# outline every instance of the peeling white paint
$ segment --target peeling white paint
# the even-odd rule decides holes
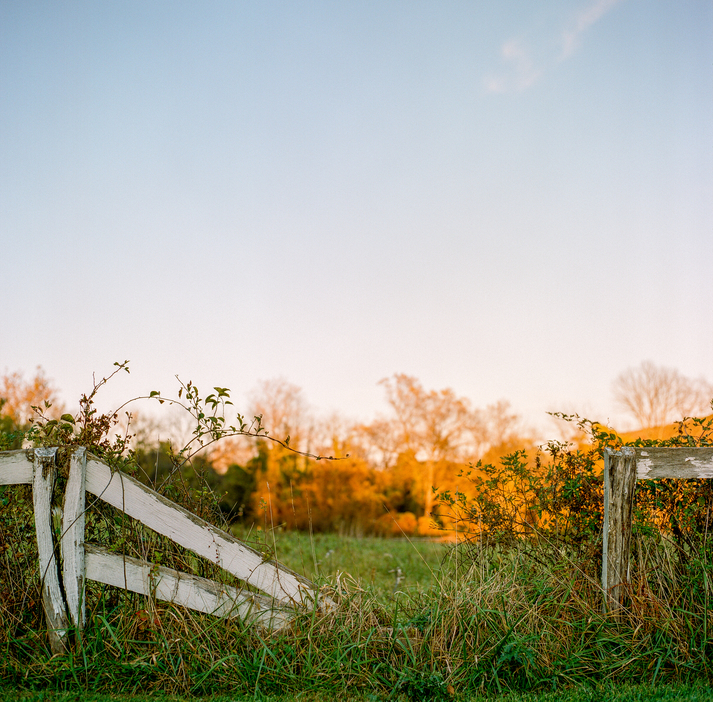
[[[86,545],[86,566],[88,579],[122,588],[219,617],[239,617],[248,622],[257,622],[267,628],[276,630],[285,627],[294,618],[295,610],[282,608],[272,599],[246,591],[242,591],[228,585],[156,565],[152,563],[111,553],[104,548],[94,545]]]
[[[688,457],[684,460],[696,469],[699,478],[705,479],[709,479],[713,478],[713,459],[706,461],[697,459],[694,457]]]
[[[54,548],[54,536],[51,522],[52,508],[52,497],[56,474],[55,458],[56,448],[41,448],[34,451],[33,500],[42,596],[43,605],[47,621],[51,648],[54,654],[65,652],[67,636],[68,621],[59,581],[59,570]]]
[[[648,458],[640,458],[637,462],[637,479],[647,479],[649,473],[653,467],[653,463],[652,459]],[[649,455],[642,452],[641,455]]]
[[[653,447],[646,450],[636,448],[637,462],[637,479],[659,479],[663,478],[682,479],[713,479],[713,448],[709,447]]]
[[[32,484],[33,480],[33,464],[32,460],[28,458],[26,450],[15,450],[17,451],[3,452],[0,456],[0,485],[27,484]]]

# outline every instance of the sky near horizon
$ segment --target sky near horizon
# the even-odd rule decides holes
[[[427,389],[452,388],[480,408],[504,398],[533,426],[547,427],[547,410],[578,411],[596,419],[622,422],[610,389],[616,374],[647,359],[713,381],[713,4],[706,0],[577,0],[282,2],[49,2],[0,0],[0,274],[4,309],[0,343],[0,372],[44,368],[70,406],[118,361],[130,358],[132,373],[105,390],[107,403],[155,390],[175,390],[175,374],[204,388],[230,386],[240,410],[258,381],[282,376],[301,388],[315,410],[367,422],[386,409],[380,379],[400,372],[416,376]]]

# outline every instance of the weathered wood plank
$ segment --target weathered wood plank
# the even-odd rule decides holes
[[[33,484],[33,464],[32,459],[28,458],[28,452],[22,449],[21,450],[1,452],[0,457],[0,485],[25,484]]]
[[[637,480],[648,479],[671,478],[680,479],[713,479],[713,447],[635,447],[637,476]]]
[[[70,460],[70,469],[64,498],[61,545],[63,582],[68,612],[72,624],[80,631],[84,628],[85,620],[84,593],[85,587],[84,537],[85,525],[85,488],[86,450],[81,447],[73,450]]]
[[[68,622],[64,600],[60,589],[59,580],[58,554],[55,553],[52,520],[51,503],[56,474],[55,459],[56,448],[39,448],[34,450],[34,465],[33,488],[34,515],[38,549],[43,605],[48,626],[50,645],[53,653],[63,653],[66,649]]]
[[[102,583],[126,589],[198,611],[226,618],[239,617],[250,623],[258,623],[266,628],[279,629],[287,625],[294,616],[294,611],[275,609],[274,600],[252,593],[240,591],[230,586],[133,558],[111,553],[98,545],[85,544],[87,578]]]
[[[108,465],[92,456],[88,456],[86,478],[86,490],[175,542],[223,568],[245,582],[266,593],[280,602],[294,604],[307,604],[318,597],[313,583],[281,565],[264,559],[262,555],[215,526],[211,525],[120,471],[112,472]]]
[[[605,604],[610,610],[615,611],[620,608],[625,585],[629,576],[629,564],[632,530],[633,499],[636,480],[635,457],[634,448],[624,447],[619,451],[605,449],[604,454],[605,467],[604,472],[604,519],[603,542],[602,584],[605,594]]]

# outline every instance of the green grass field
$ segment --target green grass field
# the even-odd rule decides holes
[[[332,583],[345,578],[354,586],[367,590],[385,604],[397,592],[412,594],[425,591],[437,585],[442,569],[448,567],[452,550],[449,542],[420,538],[389,538],[367,537],[360,538],[340,536],[336,534],[310,534],[293,531],[280,531],[267,533],[235,529],[235,535],[258,549],[269,548],[279,561],[296,572],[316,581],[325,580]]]
[[[323,587],[338,607],[328,614],[300,612],[288,628],[276,633],[201,614],[124,591],[91,584],[87,589],[88,621],[81,644],[65,655],[51,655],[34,580],[23,587],[27,595],[13,611],[7,606],[0,631],[0,699],[96,702],[139,700],[259,700],[443,702],[469,699],[586,701],[713,700],[707,684],[713,677],[713,624],[709,593],[711,565],[708,561],[690,561],[685,569],[673,559],[670,547],[652,540],[635,546],[641,574],[628,594],[627,610],[620,618],[603,613],[596,558],[543,543],[527,547],[523,541],[484,550],[425,539],[352,538],[335,535],[235,530],[238,537]],[[36,556],[27,549],[25,570],[31,572]],[[3,572],[21,572],[16,565],[6,559]]]
[[[51,656],[45,633],[34,624],[27,626],[8,621],[0,664],[0,699],[100,702],[138,700],[303,700],[307,702],[332,702],[339,700],[418,702],[477,699],[585,701],[709,700],[713,644],[706,613],[687,609],[682,592],[668,610],[654,592],[621,620],[603,614],[597,586],[583,577],[579,566],[562,556],[547,564],[516,549],[475,554],[435,540],[356,538],[288,532],[236,534],[263,552],[274,553],[281,562],[327,588],[339,607],[329,615],[300,614],[290,628],[275,635],[244,627],[239,620],[223,620],[116,591],[97,593],[82,647],[65,656]],[[456,558],[465,559],[467,567],[458,568]]]
[[[625,685],[618,687],[580,687],[560,692],[530,693],[513,693],[489,695],[463,696],[453,695],[454,702],[463,702],[467,700],[489,702],[708,702],[713,700],[713,691],[704,683],[690,685],[668,686]],[[301,702],[375,702],[379,700],[399,700],[390,696],[381,697],[371,694],[339,694],[291,693],[280,696],[242,696],[222,695],[200,698],[196,697],[156,695],[118,695],[87,693],[15,692],[5,691],[4,699],[15,702],[250,702],[257,699],[263,702],[287,702],[292,699]]]

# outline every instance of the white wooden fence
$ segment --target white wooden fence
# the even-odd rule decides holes
[[[69,473],[63,503],[60,544],[56,544],[52,526],[52,499],[56,476],[55,447],[0,452],[0,485],[29,484],[33,487],[34,512],[43,600],[52,650],[57,653],[66,650],[70,626],[81,632],[85,622],[84,592],[86,579],[122,588],[220,617],[238,617],[271,629],[281,628],[289,622],[299,607],[329,607],[332,603],[326,598],[320,599],[313,583],[275,562],[271,561],[225,532],[201,519],[120,471],[114,471],[104,462],[79,448],[71,453]],[[101,546],[84,543],[86,491],[180,545],[218,565],[245,583],[266,594],[258,594],[111,552]]]
[[[617,451],[605,448],[604,459],[604,509],[602,583],[605,594],[605,607],[614,611],[620,608],[625,587],[629,579],[630,555],[635,484],[637,480],[665,478],[688,479],[713,479],[713,447],[624,447]]]

